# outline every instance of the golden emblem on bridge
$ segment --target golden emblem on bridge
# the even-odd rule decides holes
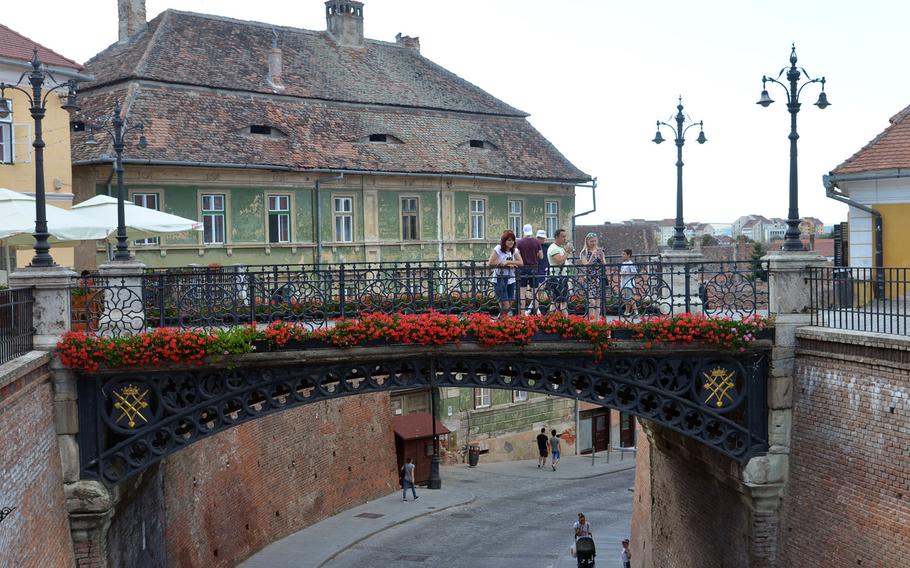
[[[727,369],[719,366],[702,373],[705,380],[703,387],[709,393],[704,404],[711,404],[711,400],[715,399],[714,405],[717,407],[723,407],[726,403],[725,399],[729,399],[729,403],[734,401],[729,392],[736,387],[735,380],[736,371]]]
[[[148,419],[143,415],[143,410],[149,407],[149,403],[145,400],[149,390],[142,391],[131,383],[119,390],[112,393],[118,399],[113,407],[122,413],[116,420],[117,424],[126,417],[127,425],[131,428],[135,428],[138,418],[147,423]]]

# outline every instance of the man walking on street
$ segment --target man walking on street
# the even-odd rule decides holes
[[[550,444],[551,454],[551,466],[553,471],[556,471],[559,462],[560,456],[560,439],[557,434],[557,432],[554,428],[551,432]]]
[[[546,465],[546,461],[549,454],[549,439],[546,433],[545,428],[541,428],[540,434],[537,435],[537,443],[539,452],[538,469]]]
[[[403,501],[407,501],[406,495],[408,487],[410,487],[415,501],[419,498],[416,492],[414,478],[414,471],[415,467],[410,457],[408,457],[405,464],[401,468],[403,474],[402,478],[403,496]]]
[[[622,564],[623,568],[631,568],[631,553],[629,549],[629,545],[630,543],[629,539],[623,539],[622,544],[622,549],[621,556]]]
[[[519,280],[520,296],[525,309],[523,314],[530,315],[536,310],[537,272],[537,266],[543,255],[540,242],[536,237],[531,224],[524,224],[523,229],[523,237],[517,241],[516,246],[521,255],[523,265],[519,270]]]

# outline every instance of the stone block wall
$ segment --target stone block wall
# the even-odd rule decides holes
[[[0,366],[0,508],[17,507],[0,524],[0,567],[65,567],[74,565],[74,555],[64,497],[61,464],[53,413],[53,395],[49,372],[49,356],[45,353],[34,351]]]
[[[736,462],[691,439],[643,420],[641,426],[648,439],[640,438],[636,477],[636,494],[633,502],[632,549],[634,567],[689,568],[742,568],[756,565],[750,557],[752,525],[750,507],[746,505],[742,486],[738,478],[740,467]]]
[[[339,512],[397,490],[398,481],[388,393],[362,395],[303,406],[258,419],[200,441],[165,459],[156,469],[149,469],[121,489],[121,498],[111,522],[108,544],[110,566],[232,567],[270,543]]]
[[[814,328],[798,330],[794,380],[794,402],[789,479],[781,510],[782,566],[871,567],[905,566],[910,560],[910,371],[910,338]]]

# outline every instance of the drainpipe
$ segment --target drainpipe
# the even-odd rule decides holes
[[[596,211],[596,197],[597,177],[594,177],[591,182],[592,196],[592,207],[590,210],[575,214],[572,216],[571,227],[571,238],[573,242],[575,240],[576,218],[592,213]]]
[[[321,234],[321,208],[320,191],[321,183],[335,181],[344,179],[344,174],[342,173],[334,177],[324,178],[317,178],[315,182],[314,200],[315,200],[314,208],[315,220],[316,252],[315,264],[319,267],[322,261],[323,244]]]
[[[882,173],[878,175],[874,174],[851,177],[845,180],[840,178],[833,174],[823,175],[823,182],[827,197],[869,213],[874,217],[874,226],[875,244],[874,257],[876,285],[876,293],[878,298],[884,298],[884,289],[883,232],[883,222],[881,213],[866,205],[856,202],[838,191],[837,183],[841,181],[874,181],[880,179],[892,179],[907,176],[899,169],[896,174],[890,173],[886,175]]]

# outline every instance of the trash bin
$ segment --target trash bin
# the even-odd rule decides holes
[[[834,295],[834,308],[838,308],[853,307],[854,299],[853,288],[854,284],[853,277],[849,269],[836,270],[833,275]]]
[[[475,444],[470,444],[468,451],[468,465],[471,467],[475,467],[478,463],[480,453],[480,449],[479,445]]]

